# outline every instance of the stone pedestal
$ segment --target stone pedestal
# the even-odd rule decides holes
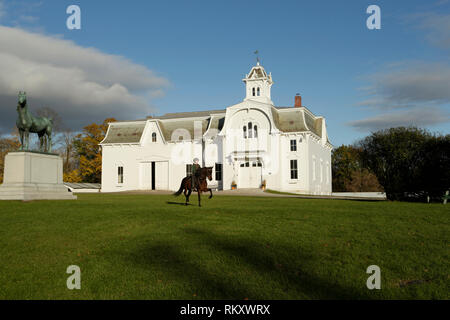
[[[5,158],[4,177],[4,182],[0,187],[0,200],[22,200],[26,201],[35,200],[73,200],[77,198],[63,185],[63,163],[62,158],[55,154],[50,154],[35,152],[25,151],[23,152],[11,152],[7,154]]]

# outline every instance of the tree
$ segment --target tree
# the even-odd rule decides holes
[[[99,144],[104,138],[108,128],[108,124],[117,120],[113,118],[107,118],[101,125],[93,123],[83,128],[83,132],[75,137],[73,141],[73,144],[75,152],[79,158],[79,168],[67,174],[67,178],[74,180],[80,180],[78,182],[101,183],[101,175],[102,157]]]
[[[383,190],[377,179],[375,175],[366,168],[359,167],[359,168],[355,170],[351,173],[351,180],[346,182],[345,187],[346,191],[351,192],[379,192],[383,191]]]
[[[361,149],[354,146],[349,146],[343,145],[338,148],[333,150],[332,157],[332,172],[333,192],[358,192],[383,191],[377,180],[375,175],[366,168],[364,168],[361,159]]]
[[[63,172],[67,174],[71,173],[75,169],[76,165],[76,156],[74,148],[74,144],[75,134],[70,129],[66,129],[61,132],[61,144],[60,153],[63,159]],[[72,181],[66,181],[69,182],[74,182]]]
[[[421,151],[422,156],[420,157],[422,161],[420,165],[420,179],[421,185],[427,196],[440,200],[440,198],[446,190],[450,190],[450,135],[444,136],[436,136],[432,137],[426,142]]]
[[[361,148],[361,158],[365,167],[369,168],[376,176],[386,193],[387,198],[391,200],[398,200],[402,199],[408,194],[420,194],[423,190],[423,184],[420,182],[424,156],[423,152],[425,144],[431,139],[431,134],[426,130],[413,127],[397,127],[383,130],[373,133],[358,143]]]
[[[73,180],[78,180],[74,171],[78,165],[78,161],[76,155],[74,151],[74,141],[75,135],[72,129],[66,126],[64,122],[57,112],[53,109],[48,107],[42,107],[37,110],[37,115],[41,117],[45,117],[51,119],[53,124],[52,141],[54,151],[58,153],[63,159],[63,165],[64,181],[69,182],[79,182]]]

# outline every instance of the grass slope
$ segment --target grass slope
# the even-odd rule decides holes
[[[410,203],[321,200],[269,197],[237,197],[221,196],[208,200],[205,195],[202,208],[198,208],[194,197],[192,206],[179,205],[184,199],[167,196],[97,194],[93,195],[79,195],[78,201],[0,202],[0,299],[319,299],[448,299],[449,269],[449,221],[450,205]],[[381,266],[382,290],[368,290],[366,268],[373,264]],[[81,267],[82,290],[68,290],[66,268],[70,265],[77,265]]]

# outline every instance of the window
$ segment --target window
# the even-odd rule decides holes
[[[153,132],[152,135],[152,142],[156,142],[157,141],[157,137],[155,132]]]
[[[215,180],[217,181],[221,181],[222,179],[222,164],[220,163],[216,163],[215,166]]]
[[[293,151],[297,151],[297,142],[294,138],[294,140],[290,140],[290,150]]]
[[[255,124],[254,129],[254,137],[257,138],[258,136],[257,126]]]
[[[312,167],[312,171],[313,171],[312,173],[313,177],[313,181],[317,180],[316,179],[316,163],[315,158],[313,158]]]
[[[179,136],[178,140],[181,141],[183,141],[184,137],[183,136]]]
[[[192,166],[194,165],[190,164],[187,164],[186,167],[186,176],[188,177],[192,175]]]
[[[248,124],[248,137],[251,138],[253,137],[253,131],[252,124],[250,121]]]
[[[257,91],[257,96],[260,96],[260,89],[258,86]]]
[[[245,140],[247,137],[247,128],[245,125],[243,128],[243,136]]]
[[[245,167],[250,167],[250,166],[249,162],[246,162],[245,165]]]
[[[298,175],[297,160],[290,160],[290,175],[291,179],[298,179]]]
[[[123,184],[124,179],[123,170],[123,166],[119,166],[118,169],[118,182],[119,184]]]
[[[320,181],[322,184],[323,180],[323,162],[324,161],[320,160]]]
[[[252,88],[252,95],[255,96],[255,88]]]

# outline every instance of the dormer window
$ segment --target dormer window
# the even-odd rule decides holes
[[[258,128],[257,126],[252,124],[252,122],[248,122],[248,124],[243,126],[243,137],[244,139],[251,138],[257,138],[258,136]]]
[[[157,142],[157,137],[155,132],[153,132],[152,135],[152,142]]]
[[[253,96],[257,95],[255,93],[255,88],[252,88],[252,96]]]
[[[260,96],[260,89],[258,86],[257,91],[257,96]]]

